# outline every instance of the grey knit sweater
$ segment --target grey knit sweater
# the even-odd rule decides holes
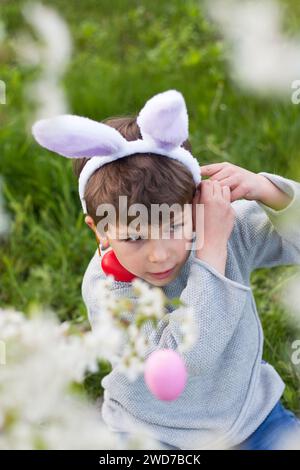
[[[237,200],[231,204],[236,213],[235,223],[227,245],[228,251],[225,274],[221,274],[207,263],[197,258],[193,249],[177,278],[162,288],[168,298],[180,297],[183,302],[193,308],[195,321],[198,328],[198,340],[190,350],[182,354],[188,371],[188,379],[185,389],[178,399],[170,402],[157,400],[149,391],[141,374],[135,382],[131,382],[112,364],[112,371],[101,380],[104,391],[104,401],[102,407],[102,417],[112,431],[127,432],[130,425],[141,424],[155,438],[180,449],[205,449],[224,443],[231,447],[239,444],[255,431],[270,412],[282,395],[285,385],[273,366],[262,360],[263,342],[263,332],[250,284],[250,274],[255,268],[300,264],[300,183],[277,175],[261,172],[277,186],[293,198],[288,207],[278,212],[257,201]],[[182,312],[182,308],[169,307],[168,312],[156,329],[147,323],[144,331],[152,340],[154,346],[149,353],[156,349],[169,348],[176,349],[181,337],[178,320]],[[99,288],[99,280],[106,278],[101,268],[99,255],[97,250],[85,272],[82,284],[82,293],[91,325],[97,316],[101,315],[101,308],[96,293]],[[113,288],[116,297],[128,296],[134,300],[131,283],[114,281]]]

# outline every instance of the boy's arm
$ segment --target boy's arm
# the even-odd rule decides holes
[[[236,224],[236,232],[240,252],[244,262],[248,263],[250,272],[257,268],[264,267],[271,267],[281,265],[300,264],[300,183],[278,175],[262,172],[260,174],[267,178],[290,198],[286,198],[286,207],[280,210],[270,207],[267,203],[276,207],[280,207],[279,200],[272,202],[271,197],[264,199],[264,203],[260,201],[251,201],[241,200],[233,202],[233,206],[237,213]]]
[[[182,291],[180,298],[191,309],[197,337],[195,344],[187,351],[180,353],[184,359],[189,375],[196,375],[208,370],[218,363],[222,354],[232,337],[244,311],[246,303],[251,302],[251,288],[227,278],[207,263],[193,257],[186,286]],[[163,317],[155,328],[150,321],[144,324],[143,331],[146,337],[150,339],[151,343],[146,353],[146,357],[155,350],[166,348],[176,350],[182,339],[182,333],[180,327],[182,320],[187,313],[185,307],[181,306]],[[101,315],[101,296],[99,292],[100,285],[99,280],[106,277],[102,272],[97,259],[92,260],[84,276],[82,287],[82,295],[88,310],[91,324]],[[131,283],[114,281],[111,288],[116,298],[125,297],[136,300]],[[134,313],[127,313],[122,317],[133,322]]]

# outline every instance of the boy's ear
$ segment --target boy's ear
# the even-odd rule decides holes
[[[108,238],[104,236],[100,237],[101,236],[100,235],[97,230],[97,228],[92,217],[88,215],[84,218],[85,222],[88,226],[94,233],[97,239],[98,243],[100,242],[100,238],[102,238],[101,239],[103,243],[108,242]]]
[[[94,231],[96,228],[93,218],[91,216],[87,215],[84,220],[85,220],[85,223]]]

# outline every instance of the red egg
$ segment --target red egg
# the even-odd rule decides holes
[[[154,396],[161,400],[168,400],[168,401],[177,399],[182,392],[186,384],[187,378],[187,373],[185,364],[182,358],[176,351],[169,349],[162,349],[154,352],[148,357],[145,363],[144,378],[149,389]]]
[[[102,256],[101,264],[103,271],[108,275],[110,274],[114,276],[115,280],[120,281],[127,282],[131,282],[136,276],[128,271],[125,267],[123,267],[117,258],[114,251],[111,249]]]

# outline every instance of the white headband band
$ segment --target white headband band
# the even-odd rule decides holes
[[[84,166],[79,177],[78,189],[84,215],[88,213],[84,196],[86,185],[92,174],[103,165],[123,157],[139,153],[152,153],[172,158],[180,162],[188,168],[192,175],[196,186],[201,182],[201,174],[199,162],[189,151],[180,146],[188,137],[188,117],[184,99],[181,93],[175,90],[170,90],[153,96],[144,106],[137,117],[137,122],[143,139],[128,141],[115,129],[108,125],[94,121],[88,118],[74,115],[63,115],[37,121],[32,127],[32,133],[38,143],[44,147],[68,158],[78,158],[91,157]]]

